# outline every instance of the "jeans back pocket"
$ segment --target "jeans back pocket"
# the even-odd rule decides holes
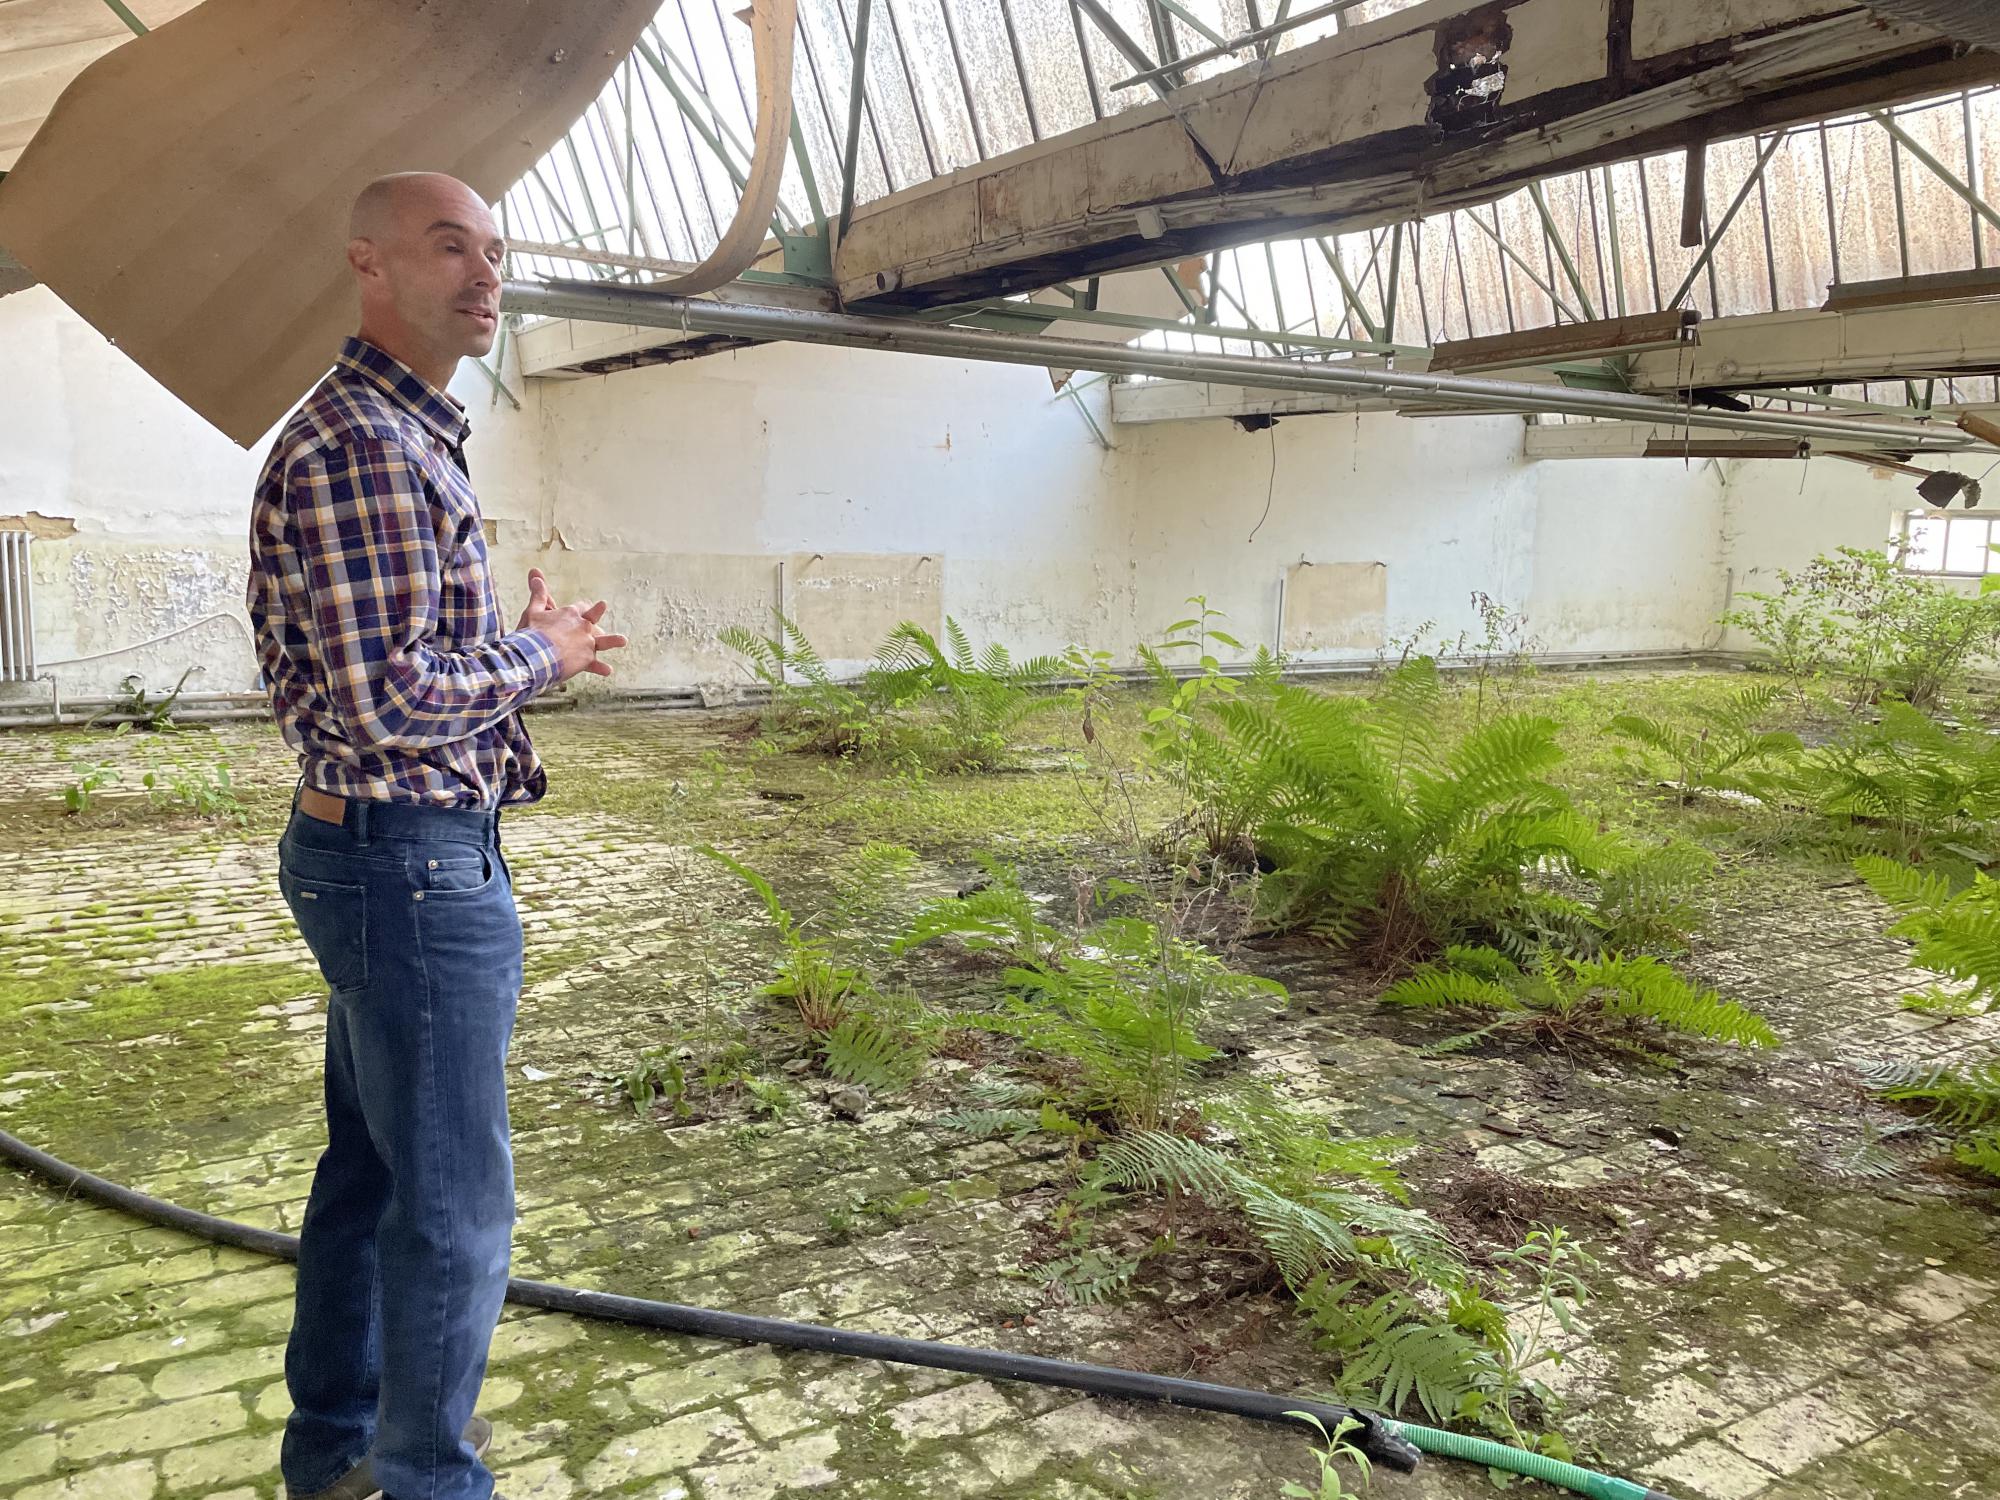
[[[280,868],[280,887],[290,910],[330,989],[336,992],[358,990],[367,986],[366,899],[364,886],[308,879]]]

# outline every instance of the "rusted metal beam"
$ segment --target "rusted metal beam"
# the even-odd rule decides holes
[[[1870,308],[1984,299],[2000,297],[2000,270],[1991,268],[1862,282],[1830,284],[1822,311],[1839,312]]]
[[[1516,368],[1677,347],[1692,340],[1699,318],[1689,309],[1678,309],[1667,312],[1560,325],[1544,329],[1439,343],[1432,352],[1429,368],[1442,373]]]

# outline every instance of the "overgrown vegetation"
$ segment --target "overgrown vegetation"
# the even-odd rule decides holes
[[[1409,1141],[1343,1138],[1263,1085],[1218,1072],[1219,1054],[1202,1036],[1204,1021],[1225,1008],[1237,1018],[1286,1002],[1280,985],[1236,972],[1207,949],[1178,935],[1172,903],[1157,903],[1146,915],[1095,920],[1070,938],[1035,915],[1013,870],[994,866],[986,890],[928,907],[913,927],[907,943],[958,940],[971,950],[1010,957],[999,1010],[953,1015],[950,1022],[1009,1037],[1019,1050],[1007,1069],[983,1073],[967,1090],[974,1106],[945,1117],[945,1124],[979,1137],[1045,1135],[1068,1142],[1075,1184],[1055,1218],[1060,1237],[1030,1274],[1056,1300],[1085,1306],[1126,1292],[1150,1260],[1203,1248],[1219,1220],[1297,1300],[1341,1365],[1343,1390],[1396,1410],[1413,1401],[1439,1420],[1465,1418],[1516,1438],[1553,1409],[1526,1380],[1508,1374],[1520,1357],[1487,1284],[1472,1272],[1439,1223],[1410,1203],[1394,1163]],[[1107,1234],[1103,1216],[1136,1196],[1165,1204],[1162,1232],[1136,1247]],[[1386,1319],[1395,1337],[1344,1337]],[[1211,1228],[1185,1210],[1198,1204]]]
[[[1904,997],[1906,1006],[1955,1018],[1990,1012],[2000,1003],[2000,882],[1976,871],[1962,888],[1949,875],[1918,870],[1878,857],[1863,857],[1856,865],[1871,887],[1900,917],[1889,932],[1913,941],[1915,962],[1961,983],[1954,991],[1936,987]],[[1888,1099],[1924,1106],[1928,1121],[1955,1134],[1954,1154],[1962,1163],[2000,1179],[2000,1055],[1950,1065],[1886,1062],[1871,1072],[1870,1083]]]
[[[1963,683],[1970,667],[2000,644],[2000,598],[1985,590],[1968,596],[1940,582],[1902,571],[1899,558],[1884,552],[1845,547],[1819,556],[1798,572],[1779,570],[1777,593],[1744,593],[1744,605],[1725,614],[1721,623],[1745,631],[1757,644],[1768,663],[1802,700],[1821,688],[1835,693],[1853,709],[1893,695],[1919,708],[1934,708]]]
[[[1458,1050],[1503,1029],[1521,1030],[1550,1042],[1591,1041],[1636,1049],[1632,1036],[1649,1028],[1746,1047],[1775,1047],[1779,1039],[1761,1017],[1712,991],[1693,985],[1655,957],[1614,955],[1579,961],[1545,951],[1527,967],[1492,949],[1453,947],[1440,962],[1427,964],[1391,987],[1383,996],[1385,1003],[1418,1009],[1488,1012],[1497,1018],[1474,1032],[1431,1047],[1428,1051]]]
[[[759,897],[781,944],[776,977],[765,985],[762,993],[790,1001],[805,1038],[829,1076],[880,1094],[899,1091],[915,1079],[928,1052],[924,1029],[913,1024],[923,1009],[913,998],[884,993],[865,958],[873,944],[866,931],[867,919],[876,914],[890,882],[914,865],[915,853],[901,846],[874,844],[864,849],[855,865],[835,877],[835,900],[824,913],[801,921],[786,908],[767,879],[741,862],[706,845],[699,851],[740,877]]]
[[[1776,683],[1746,686],[1719,705],[1696,704],[1689,712],[1692,723],[1657,715],[1623,714],[1611,719],[1608,730],[1666,763],[1671,787],[1685,804],[1704,796],[1733,796],[1768,803],[1781,799],[1788,785],[1787,775],[1804,751],[1797,733],[1763,727],[1781,690]]]
[[[1890,698],[1873,720],[1858,720],[1827,745],[1800,761],[1790,783],[1795,800],[1827,820],[1851,842],[1897,859],[1949,865],[1966,874],[1996,858],[1995,822],[2000,819],[2000,737],[1976,727],[1950,729],[1906,702]]]
[[[1422,657],[1388,672],[1380,692],[1370,701],[1339,700],[1288,685],[1274,688],[1265,702],[1233,702],[1217,710],[1234,752],[1269,793],[1257,845],[1269,869],[1260,892],[1261,906],[1275,924],[1308,930],[1363,953],[1384,969],[1399,969],[1455,944],[1490,942],[1522,952],[1552,941],[1585,953],[1640,940],[1674,941],[1695,913],[1686,897],[1707,864],[1699,854],[1639,850],[1601,832],[1548,777],[1563,760],[1553,720],[1518,713],[1493,717],[1456,737],[1443,727],[1436,663]],[[1596,886],[1598,903],[1558,891],[1557,874]]]
[[[994,768],[1006,762],[1019,731],[1030,718],[1057,706],[1047,684],[1063,669],[1060,659],[1043,657],[1017,663],[999,642],[977,653],[957,620],[946,617],[944,645],[915,622],[903,622],[884,641],[863,673],[852,681],[837,680],[797,623],[779,613],[776,632],[767,637],[737,626],[722,631],[720,641],[741,656],[754,679],[769,692],[764,728],[782,748],[933,772],[961,772]]]

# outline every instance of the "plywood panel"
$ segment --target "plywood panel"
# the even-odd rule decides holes
[[[657,8],[650,0],[595,0],[492,7],[481,0],[350,0],[335,6],[301,0],[204,0],[203,4],[98,58],[74,78],[0,187],[0,243],[82,316],[197,412],[248,447],[324,373],[353,324],[355,299],[344,257],[348,208],[362,185],[381,173],[420,167],[453,173],[492,199],[552,147],[593,99]]]
[[[786,608],[823,659],[840,663],[871,659],[880,643],[904,620],[914,621],[936,636],[942,629],[941,587],[943,558],[939,555],[899,554],[812,554],[794,554],[787,568]]]
[[[1386,644],[1387,569],[1381,562],[1300,563],[1288,570],[1282,627],[1283,650],[1289,654],[1368,651],[1381,649]]]

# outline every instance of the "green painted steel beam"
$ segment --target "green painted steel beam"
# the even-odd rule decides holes
[[[1360,322],[1371,341],[1382,342],[1385,333],[1369,315],[1336,252],[1328,243],[1324,236],[1315,236],[1315,241],[1340,287],[1347,311]]]
[[[148,35],[149,28],[120,0],[103,0],[107,7],[137,36]]]
[[[837,234],[844,239],[850,225],[855,199],[861,122],[866,98],[866,65],[871,25],[872,0],[859,0],[855,31],[848,115],[842,161],[842,189]]]
[[[963,305],[969,309],[1035,319],[1077,322],[1142,331],[1172,332],[1251,342],[1280,343],[1302,349],[1357,354],[1418,356],[1430,354],[1425,347],[1379,342],[1366,342],[1278,331],[1249,325],[1236,326],[1202,322],[1193,323],[1052,304],[1009,301],[986,301]],[[1199,308],[1183,287],[1179,289],[1192,317]]]
[[[1576,295],[1583,312],[1585,321],[1597,321],[1597,313],[1590,299],[1572,255],[1555,222],[1540,181],[1532,181],[1528,187],[1528,192],[1536,208],[1545,234]]]
[[[1585,321],[1561,297],[1553,285],[1547,281],[1517,252],[1509,245],[1496,227],[1487,225],[1472,207],[1464,212],[1463,217],[1480,229],[1496,246],[1504,257],[1509,260],[1539,289],[1550,298],[1554,306],[1573,321]],[[1497,205],[1494,204],[1496,223],[1498,219]]]
[[[1896,123],[1889,111],[1877,109],[1868,112],[1889,134],[1971,207],[1974,212],[1996,229],[2000,229],[2000,215],[1983,197],[1916,139]]]

